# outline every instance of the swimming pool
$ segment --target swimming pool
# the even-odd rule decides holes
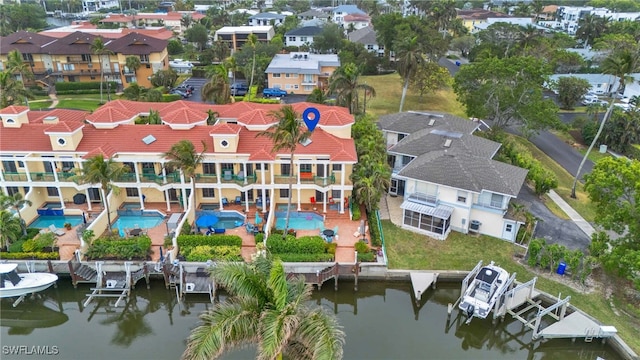
[[[318,229],[324,226],[324,218],[320,215],[313,212],[295,211],[290,212],[289,228],[297,230],[309,230]],[[284,229],[286,218],[286,211],[277,211],[276,214],[276,229]]]
[[[129,229],[133,229],[137,226],[142,229],[146,229],[155,227],[162,223],[164,216],[159,213],[154,211],[146,212],[142,212],[142,215],[130,215],[124,214],[119,211],[119,215],[116,221],[113,226],[113,228],[117,228],[121,237],[126,235],[124,231],[125,228]]]
[[[219,228],[230,229],[235,228],[243,225],[246,220],[245,216],[238,212],[234,211],[198,211],[196,218],[206,215],[215,215],[219,220],[216,224],[211,227],[221,229]]]
[[[79,224],[83,221],[81,216],[56,216],[40,215],[28,226],[34,228],[39,228],[43,229],[48,227],[53,224],[57,228],[63,228],[65,223],[70,223],[73,227]]]
[[[39,208],[50,209],[59,209],[61,208],[61,204],[58,202],[46,202]]]
[[[121,205],[121,209],[128,210],[137,210],[141,209],[141,207],[139,203],[124,203]]]

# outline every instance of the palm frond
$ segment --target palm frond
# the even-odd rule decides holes
[[[260,320],[259,336],[260,340],[258,346],[258,359],[273,359],[278,355],[282,353],[291,337],[295,332],[301,320],[294,311],[295,309],[289,304],[283,309],[270,309],[263,311]]]
[[[312,359],[326,360],[341,359],[343,355],[343,345],[345,341],[345,333],[334,315],[327,313],[321,309],[308,310],[303,307],[300,315],[301,321],[294,338],[306,345],[311,353],[313,354]]]
[[[249,265],[244,263],[222,263],[215,267],[212,273],[217,282],[227,290],[231,294],[235,296],[241,297],[256,298],[262,305],[269,301],[271,297],[271,293],[267,286],[266,275],[257,271]]]

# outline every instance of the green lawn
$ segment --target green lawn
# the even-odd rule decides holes
[[[367,111],[375,115],[384,115],[398,112],[402,91],[402,78],[396,73],[391,74],[370,76],[362,76],[359,81],[373,87],[376,92],[376,97],[367,100]],[[442,90],[432,94],[427,94],[422,97],[410,89],[408,89],[403,111],[416,110],[429,110],[446,112],[466,118],[464,106],[457,102],[456,96],[451,89]]]
[[[498,239],[485,236],[475,236],[452,232],[445,241],[436,240],[400,228],[394,225],[386,219],[382,223],[390,269],[471,270],[480,259],[485,262],[494,261],[510,272],[516,272],[518,281],[525,282],[538,276],[536,287],[552,295],[561,294],[562,298],[571,295],[571,304],[590,314],[605,324],[615,326],[623,340],[636,351],[640,352],[640,324],[624,314],[618,315],[613,311],[609,302],[600,289],[595,289],[589,293],[585,294],[553,280],[547,272],[537,275],[514,259],[514,255],[523,253],[522,249],[510,243]]]
[[[576,141],[572,135],[564,131],[556,130],[552,130],[551,132],[566,143],[571,145],[575,144],[575,140]],[[594,162],[594,163],[605,157],[610,157],[611,155],[607,153],[599,153],[599,147],[594,147],[589,154],[588,159]],[[575,149],[584,156],[588,147],[588,146],[582,145]]]
[[[63,99],[58,102],[57,108],[75,109],[82,110],[92,111],[96,109],[101,105],[99,99]]]
[[[586,220],[590,222],[594,221],[596,217],[596,213],[595,206],[591,202],[587,195],[583,190],[583,185],[579,182],[576,189],[576,200],[570,197],[574,177],[565,170],[565,169],[530,142],[521,137],[513,136],[516,141],[525,147],[531,152],[533,156],[541,162],[543,166],[554,173],[558,179],[558,188],[554,190],[574,209]]]
[[[29,107],[31,110],[35,110],[46,109],[50,107],[53,101],[47,100],[44,101],[30,101],[29,103]]]

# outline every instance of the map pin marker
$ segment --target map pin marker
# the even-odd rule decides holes
[[[313,131],[319,122],[320,118],[320,115],[319,110],[313,107],[309,107],[304,110],[302,115],[302,119],[303,119],[309,131],[313,132]]]

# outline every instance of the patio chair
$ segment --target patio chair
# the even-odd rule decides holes
[[[134,224],[134,229],[140,229],[140,228],[139,224]]]
[[[58,236],[62,236],[66,234],[66,232],[62,230],[56,228],[54,224],[52,224],[49,226],[49,230],[53,233]]]
[[[235,203],[236,205],[240,205],[242,204],[242,200],[241,196],[236,196],[235,199]]]
[[[221,201],[222,201],[222,205],[228,205],[228,199],[225,197],[223,197]]]
[[[334,231],[334,236],[337,236],[338,235],[338,231],[339,227],[338,226],[334,226],[336,227],[332,230]]]
[[[252,224],[251,223],[247,223],[245,226],[246,228],[247,234],[255,234],[253,233],[257,232],[257,228]]]
[[[325,228],[324,224],[321,224],[319,229],[319,233],[322,235],[323,235],[323,231],[327,229]]]

